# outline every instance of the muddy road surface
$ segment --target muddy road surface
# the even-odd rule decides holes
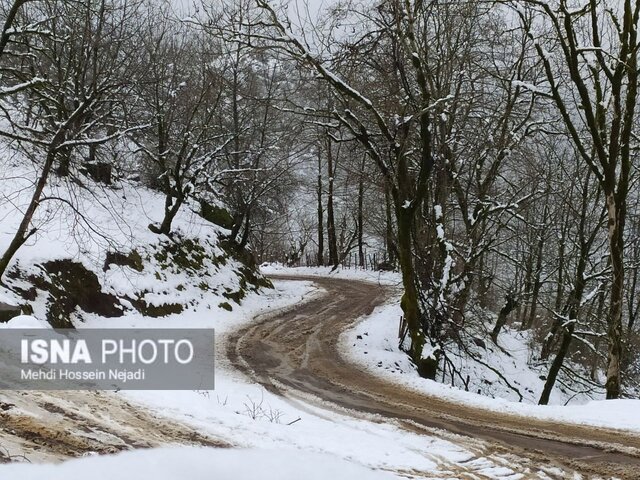
[[[344,359],[339,350],[339,335],[387,299],[391,291],[375,284],[356,281],[310,277],[275,277],[286,280],[311,280],[324,290],[323,294],[293,308],[265,317],[228,337],[226,354],[233,365],[270,391],[300,402],[311,402],[359,417],[365,416],[375,421],[392,423],[413,432],[439,436],[473,451],[480,458],[492,458],[509,467],[522,478],[549,478],[574,479],[577,472],[584,478],[601,478],[640,479],[640,437],[628,432],[543,421],[512,415],[506,415],[449,402],[390,383],[358,368]],[[470,471],[452,471],[453,478],[483,478]]]
[[[225,443],[202,434],[195,429],[163,417],[140,406],[129,402],[114,392],[66,391],[29,392],[3,391],[0,395],[0,462],[8,462],[13,460],[34,462],[55,461],[86,455],[112,453],[137,448],[147,448],[173,444],[221,447],[228,447]]]

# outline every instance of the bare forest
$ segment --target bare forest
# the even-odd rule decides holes
[[[223,228],[225,245],[256,263],[399,272],[402,316],[388,319],[398,331],[397,343],[421,376],[468,388],[468,374],[456,359],[483,363],[476,349],[489,344],[510,355],[502,341],[505,329],[528,332],[528,361],[545,382],[537,402],[547,404],[555,388],[612,399],[637,397],[640,385],[640,235],[638,75],[640,1],[501,0],[445,2],[434,0],[335,1],[321,11],[314,3],[275,4],[267,0],[196,1],[185,6],[162,0],[1,0],[3,22],[0,43],[0,134],[5,172],[0,202],[12,208],[2,220],[1,279],[11,291],[21,254],[61,216],[80,245],[88,236],[111,248],[113,225],[127,229],[127,212],[114,212],[109,224],[94,218],[86,206],[94,200],[110,208],[105,191],[118,191],[121,182],[153,191],[163,199],[148,225],[126,233],[134,239],[141,231],[175,242],[182,237],[175,219],[188,210]]]

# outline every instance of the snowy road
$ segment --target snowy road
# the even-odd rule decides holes
[[[610,478],[637,479],[640,468],[640,437],[621,431],[541,421],[529,418],[501,414],[445,401],[389,383],[357,368],[343,359],[338,348],[340,334],[362,316],[368,314],[386,299],[388,292],[376,285],[359,281],[318,278],[287,277],[292,280],[312,280],[325,290],[326,294],[275,316],[247,326],[229,338],[227,354],[234,366],[268,389],[302,406],[310,403],[349,412],[354,416],[371,418],[375,421],[393,423],[413,432],[439,436],[477,452],[478,458],[490,458],[505,465],[529,478],[575,478],[577,472],[587,478]],[[472,461],[466,474],[473,475]],[[465,478],[462,471],[458,471],[459,478]],[[456,468],[464,470],[465,465]]]

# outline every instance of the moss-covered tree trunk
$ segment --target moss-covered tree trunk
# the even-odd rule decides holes
[[[395,240],[395,236],[393,222],[393,211],[391,197],[389,193],[389,187],[385,185],[385,238],[387,261],[390,266],[395,266],[397,254],[397,248]]]
[[[364,171],[366,164],[366,155],[362,160],[360,167],[359,177],[358,192],[357,224],[357,234],[359,265],[363,269],[366,265],[366,261],[364,257],[364,238],[363,240],[364,232]]]
[[[411,343],[408,353],[415,364],[420,375],[427,378],[434,379],[437,371],[437,359],[431,357],[423,359],[423,352],[426,341],[426,337],[422,327],[422,318],[419,297],[418,287],[416,283],[416,274],[414,266],[412,242],[413,218],[414,214],[411,209],[403,209],[401,205],[396,211],[398,234],[397,244],[398,256],[404,292],[401,301],[401,306]]]

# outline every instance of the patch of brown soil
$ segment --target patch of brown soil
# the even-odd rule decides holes
[[[216,447],[228,447],[228,444],[200,433],[190,427],[153,414],[142,407],[129,403],[117,394],[110,392],[61,391],[57,392],[1,392],[0,398],[3,402],[12,404],[12,408],[0,412],[0,444],[8,455],[23,455],[31,461],[54,461],[89,454],[103,454],[138,448],[148,448],[172,444],[194,445]]]

